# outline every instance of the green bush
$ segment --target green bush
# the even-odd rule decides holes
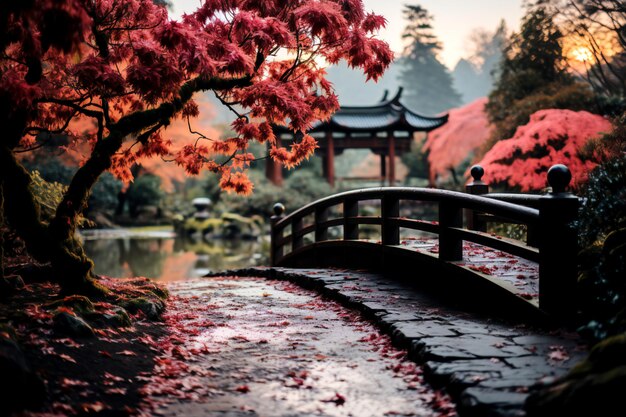
[[[31,174],[31,189],[40,206],[41,221],[48,222],[54,217],[57,207],[60,203],[68,187],[58,182],[49,182],[42,178],[41,174],[37,171],[33,171]]]
[[[68,186],[76,170],[76,168],[62,163],[58,158],[36,154],[32,159],[24,160],[24,166],[30,171],[38,171],[41,178],[47,182],[58,183]]]
[[[599,166],[591,173],[583,195],[583,201],[578,223],[578,227],[582,250],[580,256],[579,290],[580,298],[579,303],[583,324],[581,331],[593,340],[600,340],[606,337],[626,330],[626,155],[613,159]]]
[[[113,212],[116,208],[118,204],[118,195],[122,189],[122,182],[109,173],[104,173],[95,184],[93,188],[89,199],[88,210],[93,211]]]
[[[418,141],[412,141],[411,146],[411,151],[402,155],[401,158],[402,162],[406,165],[409,170],[407,177],[416,178],[428,178],[429,176],[427,156],[428,158],[428,153],[424,152],[423,148],[425,141],[420,140]]]
[[[131,186],[128,191],[127,199],[131,216],[132,217],[136,217],[139,213],[140,208],[147,206],[158,206],[165,195],[161,187],[161,179],[155,175],[147,174],[138,177]]]
[[[221,193],[217,210],[223,212],[231,212],[246,216],[259,215],[268,219],[272,214],[272,206],[278,202],[283,203],[289,212],[293,211],[320,198],[330,195],[333,191],[326,180],[307,170],[293,172],[285,181],[282,187],[275,186],[262,177],[260,173],[251,172],[252,179],[255,185],[254,193],[250,196],[245,197]]]
[[[76,167],[71,167],[63,164],[57,158],[38,156],[33,159],[24,162],[24,166],[32,172],[37,171],[40,179],[48,183],[57,183],[66,186],[70,183],[72,178],[76,171]],[[114,210],[118,202],[118,194],[122,188],[122,182],[109,173],[105,173],[98,179],[89,198],[88,211],[105,211],[109,212]]]
[[[594,244],[598,240],[602,241],[610,232],[626,226],[626,156],[622,156],[610,160],[599,166],[590,174],[582,195],[583,201],[578,224],[582,247]]]

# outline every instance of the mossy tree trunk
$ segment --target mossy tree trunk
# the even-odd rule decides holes
[[[30,175],[15,157],[12,151],[5,147],[0,147],[0,178],[4,179],[2,190],[4,198],[4,212],[7,223],[13,228],[24,241],[30,255],[39,262],[46,263],[50,262],[54,270],[54,276],[49,279],[59,282],[67,292],[91,294],[104,292],[92,280],[91,271],[93,264],[85,254],[80,243],[73,234],[61,239],[51,233],[51,229],[40,220],[40,207],[30,187],[31,179]]]

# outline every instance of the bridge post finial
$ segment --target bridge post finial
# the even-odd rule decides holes
[[[482,182],[482,178],[484,175],[484,170],[482,166],[480,165],[475,165],[471,167],[470,171],[471,177],[472,175],[473,180],[471,184],[484,184],[483,180]]]
[[[272,209],[272,210],[274,214],[272,217],[284,217],[285,207],[282,203],[279,202],[275,204],[274,205]]]
[[[568,186],[572,178],[571,172],[568,167],[562,164],[558,164],[553,166],[548,170],[547,177],[547,181],[553,191],[551,191],[552,195],[557,194],[565,193]]]
[[[489,193],[489,186],[482,179],[485,172],[482,166],[478,165],[471,166],[470,172],[472,179],[466,186],[466,192],[473,195],[484,195]],[[480,219],[480,215],[481,214],[466,208],[465,213],[467,221],[467,225],[468,229],[477,231],[486,232],[487,230],[487,225],[485,221]]]
[[[578,217],[579,201],[578,197],[566,191],[572,177],[569,169],[564,165],[559,164],[551,167],[547,174],[547,181],[553,190],[539,200],[539,206],[538,245],[540,254],[539,265],[539,304],[541,308],[549,312],[565,318],[573,318],[577,277],[577,263],[578,243],[577,234],[573,224]]]
[[[283,255],[283,249],[282,244],[279,244],[279,240],[282,236],[282,227],[280,230],[276,230],[275,226],[277,222],[284,218],[285,206],[281,203],[275,203],[272,209],[274,215],[271,216],[270,221],[271,232],[270,233],[271,240],[270,247],[270,265],[275,266],[278,261]]]

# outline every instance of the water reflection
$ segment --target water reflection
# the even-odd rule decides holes
[[[103,238],[85,239],[84,244],[86,252],[95,261],[95,270],[97,274],[119,277],[143,276],[163,281],[172,281],[201,276],[211,272],[267,264],[268,260],[264,254],[268,252],[267,244],[263,241],[239,240],[215,240],[209,241],[159,237],[137,237]]]

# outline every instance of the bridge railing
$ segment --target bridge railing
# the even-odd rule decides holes
[[[489,194],[488,186],[481,180],[484,171],[479,165],[472,168],[473,181],[467,187],[467,193],[435,189],[400,187],[378,187],[344,192],[324,198],[303,207],[285,217],[283,204],[276,204],[271,222],[271,264],[276,267],[287,257],[286,248],[294,255],[310,245],[327,241],[359,241],[359,225],[380,225],[381,231],[380,246],[400,246],[400,228],[425,232],[437,235],[439,242],[438,259],[443,262],[462,261],[464,240],[505,252],[539,264],[539,306],[548,312],[568,311],[572,303],[576,276],[577,237],[570,224],[577,218],[578,198],[565,191],[572,177],[566,166],[556,165],[549,170],[547,178],[553,191],[545,195],[511,194]],[[400,217],[400,201],[416,201],[436,203],[438,207],[438,222]],[[510,240],[487,232],[489,222],[522,224],[528,229],[526,242]],[[381,208],[379,216],[359,216],[359,201],[378,201]],[[329,229],[338,226],[343,232],[340,239],[330,236]],[[341,214],[333,216],[329,215],[334,207]],[[305,235],[314,234],[312,241],[305,241]],[[312,217],[312,221],[305,223],[305,218]]]

